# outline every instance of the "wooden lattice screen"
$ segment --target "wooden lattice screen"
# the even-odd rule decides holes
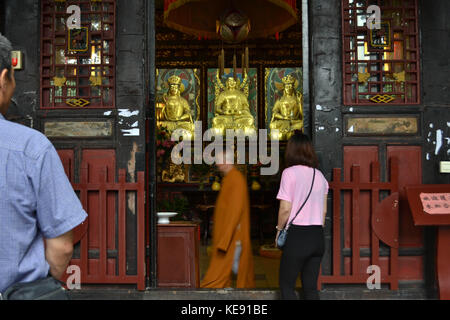
[[[116,9],[115,0],[90,1],[72,0],[65,1],[41,0],[41,109],[81,108],[111,108],[115,106],[115,23]],[[70,16],[67,12],[67,8],[72,5],[80,6],[81,12],[81,29],[70,31],[67,26],[67,21]]]
[[[342,0],[342,20],[344,100],[344,105],[415,104],[420,103],[420,85],[419,44],[417,0]],[[371,14],[367,12],[370,5],[377,5],[381,11],[381,20],[380,29],[368,29],[367,21]]]

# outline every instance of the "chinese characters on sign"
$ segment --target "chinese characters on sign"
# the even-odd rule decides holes
[[[423,208],[426,213],[431,214],[450,214],[450,193],[421,193],[420,196]]]

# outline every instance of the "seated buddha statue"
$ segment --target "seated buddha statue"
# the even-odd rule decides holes
[[[168,93],[164,95],[164,102],[165,106],[162,111],[161,118],[159,122],[160,125],[167,128],[170,133],[177,129],[183,130],[183,137],[189,139],[194,135],[194,124],[192,119],[191,110],[187,100],[180,95],[181,91],[180,89],[181,85],[181,78],[175,75],[168,79],[169,88]]]
[[[272,111],[272,115],[270,124],[271,138],[277,140],[288,140],[295,130],[302,130],[303,126],[303,108],[302,95],[300,92],[296,92],[295,87],[296,80],[293,76],[289,75],[282,79],[282,81],[284,86],[283,95],[280,99],[276,101]],[[278,130],[278,132],[272,131],[274,130]]]
[[[229,77],[226,81],[226,87],[224,88],[218,76],[217,77],[217,83],[223,90],[218,94],[218,89],[216,86],[215,112],[215,116],[212,121],[212,127],[217,134],[224,134],[227,129],[237,130],[241,129],[245,134],[250,135],[256,132],[255,122],[250,110],[248,99],[246,94],[242,91],[240,89],[237,82],[233,77]]]

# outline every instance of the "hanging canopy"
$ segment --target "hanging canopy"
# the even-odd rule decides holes
[[[297,23],[296,0],[240,0],[236,1],[226,0],[165,0],[164,13],[164,20],[167,26],[182,32],[204,38],[215,39],[219,38],[216,29],[216,23],[226,11],[233,8],[241,11],[249,17],[251,28],[248,38],[263,38],[280,32]]]

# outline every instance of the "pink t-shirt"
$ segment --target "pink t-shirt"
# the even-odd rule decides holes
[[[277,199],[287,201],[291,203],[292,207],[288,223],[293,219],[306,198],[311,187],[313,173],[313,169],[309,167],[301,165],[297,165],[288,168],[283,171],[280,187],[277,197]],[[292,223],[294,225],[300,225],[304,226],[313,225],[323,225],[324,198],[328,193],[329,186],[327,181],[321,172],[316,169],[315,180],[311,195],[301,211]]]

